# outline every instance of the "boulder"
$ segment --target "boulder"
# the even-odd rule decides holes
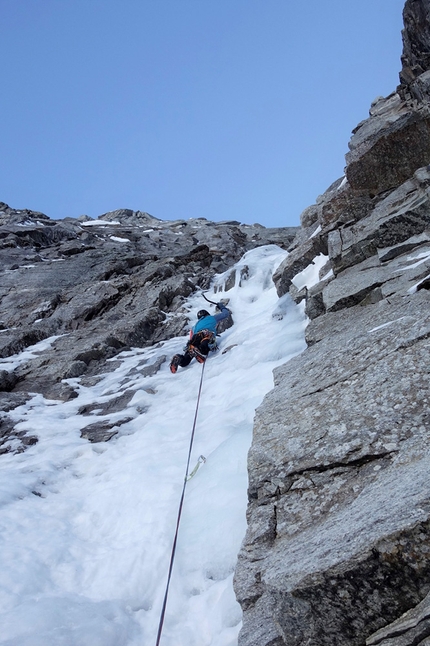
[[[113,438],[118,432],[120,426],[127,423],[133,419],[129,417],[116,422],[102,421],[94,423],[84,427],[81,431],[81,438],[89,440],[91,443],[106,442]]]
[[[379,250],[390,248],[430,229],[430,171],[427,167],[416,171],[413,177],[408,180],[384,199],[378,202],[373,211],[364,219],[353,225],[336,229],[328,233],[328,250],[334,272],[336,274],[376,254]]]
[[[290,252],[286,259],[282,262],[273,275],[273,280],[276,286],[278,296],[281,297],[289,291],[294,276],[306,268],[313,260],[318,255],[327,251],[323,238],[319,235],[313,235],[311,234],[304,242]]]
[[[355,190],[345,181],[330,198],[326,200],[322,203],[319,217],[319,222],[323,230],[324,230],[334,223],[339,226],[354,223],[366,217],[371,211],[374,205],[372,199],[367,191]]]
[[[83,361],[74,361],[67,367],[62,377],[63,379],[74,378],[78,377],[84,374],[87,370],[87,364]]]
[[[430,164],[430,111],[427,103],[415,107],[402,100],[397,92],[380,101],[374,107],[369,119],[356,128],[349,144],[350,151],[346,154],[346,176],[352,189],[359,191],[367,191],[371,197],[388,190],[392,190],[406,181],[417,169]]]
[[[300,217],[300,221],[302,228],[309,228],[318,221],[318,217],[319,211],[318,207],[316,204],[308,207],[301,213]]]

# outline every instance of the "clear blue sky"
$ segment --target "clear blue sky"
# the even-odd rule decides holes
[[[400,67],[403,0],[0,0],[1,44],[1,116],[0,199],[14,207],[39,210],[54,218],[87,214],[94,218],[117,207],[146,211],[162,219],[205,217],[211,220],[233,219],[270,226],[298,225],[300,212],[342,174],[351,131],[367,115],[372,100],[379,95],[386,96],[397,87]]]

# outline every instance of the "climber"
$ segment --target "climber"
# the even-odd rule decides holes
[[[197,314],[197,322],[190,332],[190,339],[184,349],[184,354],[177,354],[173,356],[170,365],[170,371],[175,374],[179,366],[184,367],[188,366],[194,357],[199,363],[204,363],[210,350],[216,350],[216,340],[217,324],[231,315],[230,310],[221,302],[216,304],[219,313],[212,315],[207,310],[200,310]]]

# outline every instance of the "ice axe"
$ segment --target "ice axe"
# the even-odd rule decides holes
[[[205,300],[210,303],[216,306],[218,304],[210,300],[206,297],[204,292],[202,292],[202,295]]]
[[[204,292],[202,292],[202,295],[206,301],[216,306],[219,312],[220,311],[218,307],[218,303],[212,301],[206,297]],[[229,299],[224,299],[224,301],[220,301],[223,302],[225,302],[225,300],[228,305]]]

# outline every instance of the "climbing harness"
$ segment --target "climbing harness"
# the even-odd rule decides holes
[[[201,458],[205,461],[203,456],[199,456],[199,461],[191,474],[189,472],[190,461],[194,438],[201,395],[205,365],[205,361],[202,365],[202,369],[194,418],[190,440],[187,462],[183,486],[178,510],[176,527],[171,554],[169,567],[166,587],[160,618],[156,642],[156,646],[159,646],[164,622],[170,583],[174,561],[180,522],[185,494],[186,485],[189,479],[194,475],[198,468]]]
[[[193,358],[195,358],[198,363],[204,364],[206,360],[207,357],[200,352],[197,348],[192,345],[189,345],[187,351],[189,355]]]
[[[207,329],[203,329],[195,334],[191,339],[191,343],[195,344],[196,342],[200,346],[206,341],[210,349],[212,349],[211,347],[215,343],[216,346],[216,335],[211,331]]]
[[[208,351],[214,351],[218,349],[216,338],[216,335],[211,331],[207,329],[203,329],[195,334],[191,331],[190,334],[190,340],[185,347],[185,351],[191,356],[196,359],[199,363],[203,363],[207,357]],[[204,352],[203,347],[205,343],[207,347],[206,353]]]

